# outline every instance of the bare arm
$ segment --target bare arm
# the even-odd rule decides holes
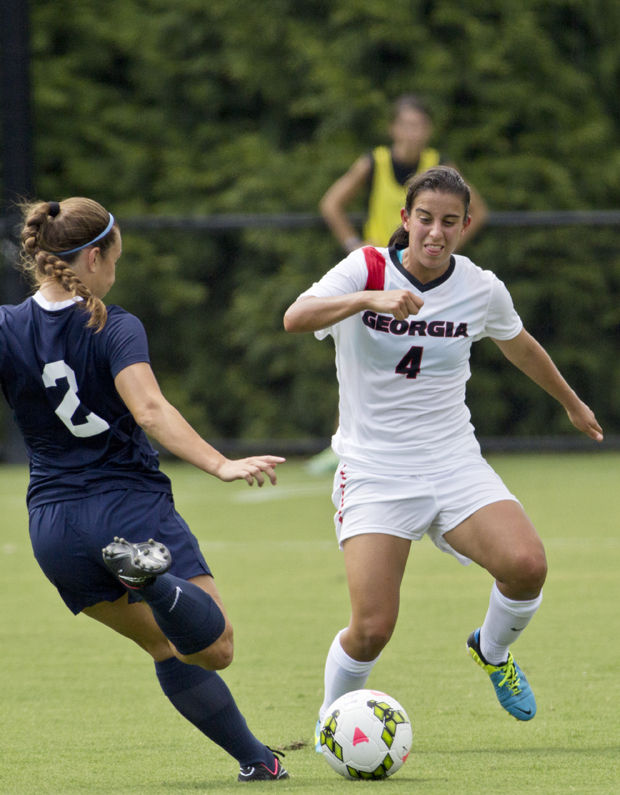
[[[251,486],[255,480],[261,487],[264,481],[263,472],[267,475],[272,484],[276,484],[275,466],[286,459],[274,456],[259,456],[236,460],[226,458],[200,436],[175,408],[164,398],[149,363],[137,363],[124,368],[115,378],[116,389],[137,423],[148,434],[173,454],[202,470],[225,481],[245,479]]]
[[[593,412],[577,395],[565,380],[545,350],[524,328],[517,337],[510,340],[494,340],[506,358],[529,377],[533,381],[563,405],[572,424],[591,438],[599,442],[603,440],[602,430]]]
[[[345,251],[349,252],[363,243],[358,232],[351,223],[346,212],[346,207],[360,192],[368,180],[371,170],[371,161],[368,155],[363,155],[355,161],[347,172],[330,186],[320,201],[319,208],[323,218],[335,237],[341,244]]]
[[[416,315],[423,304],[423,300],[412,292],[405,290],[376,291],[368,290],[338,296],[322,297],[308,296],[298,299],[287,310],[284,317],[284,329],[289,332],[310,332],[328,327],[360,311],[369,310],[391,315],[398,320],[403,320],[412,315]]]

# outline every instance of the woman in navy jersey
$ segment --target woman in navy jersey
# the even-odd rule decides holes
[[[18,306],[0,306],[0,383],[23,436],[30,462],[30,479],[27,496],[30,534],[36,559],[73,614],[83,613],[136,642],[153,658],[161,688],[181,714],[240,762],[239,781],[274,780],[288,777],[276,755],[250,732],[225,683],[215,671],[231,664],[233,652],[233,633],[212,575],[195,538],[174,507],[170,481],[159,469],[158,457],[146,434],[177,456],[224,481],[242,480],[262,486],[266,478],[276,484],[275,467],[285,459],[267,455],[231,461],[207,443],[163,396],[150,365],[147,338],[140,320],[118,306],[105,306],[102,300],[113,284],[122,246],[120,228],[112,215],[94,200],[78,197],[59,202],[38,202],[25,206],[22,234],[22,263],[37,292]]]
[[[331,702],[347,691],[363,688],[372,668],[392,634],[398,615],[400,586],[412,542],[428,535],[438,547],[465,563],[475,561],[495,579],[484,621],[466,640],[470,655],[490,676],[501,705],[518,720],[529,721],[536,713],[533,691],[509,650],[538,610],[547,570],[544,548],[524,509],[481,455],[465,400],[471,344],[489,336],[510,362],[561,403],[574,427],[598,442],[604,437],[592,411],[572,390],[545,351],[524,328],[505,286],[493,273],[454,253],[469,222],[469,188],[455,169],[439,165],[413,178],[401,214],[402,224],[386,247],[368,246],[354,251],[300,296],[284,315],[285,329],[294,332],[315,332],[318,338],[334,337],[340,396],[340,424],[332,443],[340,462],[334,481],[335,526],[346,568],[352,609],[350,623],[333,641],[326,660],[324,700],[318,715],[323,718]]]

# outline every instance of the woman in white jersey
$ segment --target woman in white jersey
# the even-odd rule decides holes
[[[488,610],[480,628],[471,633],[466,644],[474,660],[489,674],[502,707],[519,720],[533,719],[537,707],[531,688],[509,650],[540,606],[547,569],[544,546],[522,507],[482,457],[465,401],[471,343],[490,336],[509,360],[563,405],[573,426],[599,442],[604,437],[595,416],[569,386],[543,348],[525,330],[505,286],[493,273],[480,269],[466,257],[453,254],[469,221],[469,188],[455,169],[439,165],[415,177],[408,190],[401,225],[386,248],[367,247],[354,251],[298,298],[285,314],[284,325],[288,332],[315,332],[318,338],[334,337],[340,394],[340,424],[332,442],[340,461],[334,483],[335,524],[346,567],[352,610],[349,626],[337,634],[326,657],[324,701],[319,712],[321,720],[331,702],[345,692],[363,687],[380,653],[390,639],[397,620],[400,585],[412,541],[428,534],[437,546],[465,563],[475,561],[494,577]]]

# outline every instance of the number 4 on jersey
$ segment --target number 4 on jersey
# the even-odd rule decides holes
[[[395,367],[395,372],[399,374],[404,374],[409,379],[415,379],[419,373],[421,368],[421,363],[423,351],[423,347],[419,346],[412,346],[405,355]]]

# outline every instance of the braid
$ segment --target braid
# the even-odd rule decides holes
[[[90,316],[86,326],[100,331],[107,321],[107,310],[102,300],[93,294],[79,278],[71,265],[77,255],[69,255],[61,258],[54,252],[66,250],[91,239],[105,226],[110,216],[102,206],[89,199],[76,198],[65,200],[61,205],[56,202],[40,202],[23,206],[24,224],[21,234],[21,268],[36,289],[45,281],[58,283],[70,296],[82,298],[79,307]],[[112,231],[98,243],[103,253],[109,247],[114,239]]]
[[[88,298],[86,298],[84,307],[85,311],[89,313],[90,317],[86,325],[89,328],[94,328],[96,333],[102,330],[107,320],[107,309],[102,300],[88,291],[84,288],[85,291],[89,293]]]
[[[46,218],[46,214],[43,209],[46,205],[36,205],[28,216],[22,229],[21,235],[22,251],[22,264],[25,270],[31,272],[35,266],[34,262],[35,256],[39,248],[39,242],[40,228],[43,224]]]

